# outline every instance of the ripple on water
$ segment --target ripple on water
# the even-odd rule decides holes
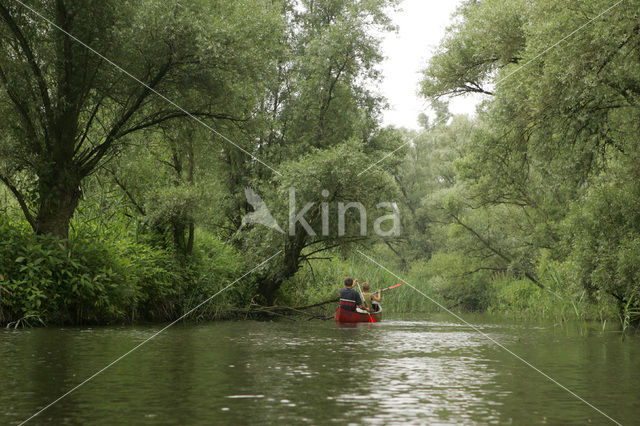
[[[345,424],[531,423],[584,423],[601,419],[597,413],[501,349],[468,326],[450,321],[408,321],[404,319],[342,330],[331,323],[217,323],[194,326],[176,326],[144,346],[49,411],[51,422],[99,423],[105,419],[119,423],[320,424],[334,422]],[[59,394],[61,388],[69,388],[156,332],[158,327],[52,329],[0,334],[0,375],[8,385],[0,397],[0,423],[11,423],[23,418]],[[606,341],[600,336],[567,336],[527,325],[482,324],[477,327],[607,412],[619,413],[623,423],[630,423],[640,409],[635,390],[640,379],[640,349],[636,339]]]

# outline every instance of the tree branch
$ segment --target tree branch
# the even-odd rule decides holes
[[[474,274],[474,273],[479,272],[485,270],[497,272],[506,272],[508,268],[490,267],[479,267],[473,270],[464,272],[463,274],[459,275],[459,277],[462,277]]]
[[[136,209],[142,216],[146,216],[146,213],[144,209],[135,199],[131,193],[128,189],[118,178],[115,172],[106,167],[102,168],[110,174],[111,174],[115,182],[121,189]]]
[[[0,66],[0,79],[4,84],[6,92],[22,118],[28,134],[29,134],[32,141],[32,145],[36,153],[40,153],[40,147],[37,142],[37,132],[29,114],[27,106],[21,102],[19,96],[15,93],[14,93],[6,75],[2,68]]]
[[[16,188],[6,176],[0,175],[0,181],[2,181],[13,194],[17,200],[21,208],[26,219],[34,231],[35,233],[36,227],[36,221],[28,207],[24,198],[17,188]]]
[[[134,132],[157,125],[169,120],[177,118],[182,118],[190,116],[210,118],[230,120],[231,121],[246,121],[246,119],[242,119],[224,114],[209,113],[203,112],[186,112],[177,110],[166,115],[144,121],[119,133],[114,139],[117,139]],[[159,112],[156,116],[160,115]]]
[[[34,75],[39,89],[48,123],[51,126],[53,119],[51,105],[51,101],[48,94],[48,87],[27,40],[6,7],[0,2],[0,15],[16,38],[20,45],[30,67]],[[49,143],[45,138],[45,143]]]
[[[511,263],[511,259],[491,245],[488,241],[481,236],[473,229],[461,221],[455,214],[449,213],[449,214],[455,221],[457,223],[471,233],[487,248],[508,263]],[[524,275],[531,281],[543,290],[545,286],[539,282],[533,275],[526,271],[523,271]]]
[[[172,63],[170,58],[158,71],[151,81],[142,91],[132,105],[123,112],[121,117],[117,120],[105,138],[104,142],[95,147],[91,150],[78,161],[81,176],[87,176],[97,165],[108,151],[119,135],[123,126],[127,123],[134,113],[138,111],[147,97],[152,93],[152,89],[160,83],[171,67]]]

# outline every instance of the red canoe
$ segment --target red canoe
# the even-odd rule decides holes
[[[369,322],[369,314],[365,313],[360,313],[346,310],[339,307],[338,308],[334,316],[335,322],[346,323]],[[379,306],[379,310],[371,315],[377,323],[382,320],[382,308]]]

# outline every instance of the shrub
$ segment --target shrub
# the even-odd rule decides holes
[[[72,235],[66,245],[52,237],[34,235],[24,224],[15,224],[0,215],[0,324],[21,325],[131,322],[137,319],[163,321],[178,317],[228,284],[242,268],[242,258],[231,248],[212,237],[197,246],[195,253],[188,261],[179,261],[171,252],[129,235],[120,235],[116,239],[98,238],[95,232],[88,234],[78,231]],[[237,302],[246,296],[238,287],[221,300],[228,302]]]

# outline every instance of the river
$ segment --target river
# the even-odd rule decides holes
[[[609,419],[479,333],[446,315],[424,315],[391,318],[376,324],[362,324],[354,328],[339,328],[332,322],[314,321],[288,322],[218,322],[203,324],[180,324],[168,329],[34,418],[28,424],[373,424],[612,424]],[[510,350],[622,424],[640,423],[640,337],[602,329],[599,324],[577,325],[530,324],[471,315],[464,318]],[[0,424],[18,424],[159,330],[160,326],[45,328],[0,331]]]

